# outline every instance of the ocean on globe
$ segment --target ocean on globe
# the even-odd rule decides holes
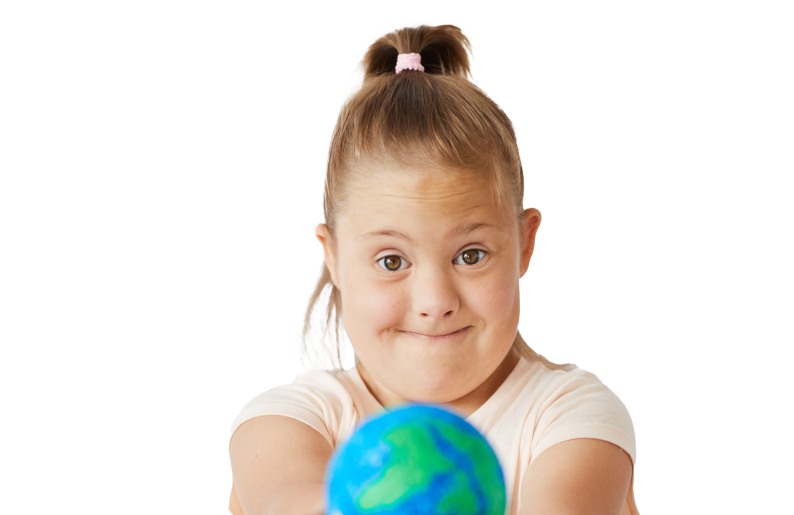
[[[327,515],[504,515],[506,507],[506,493],[503,473],[495,453],[484,437],[464,419],[441,407],[424,404],[411,404],[388,410],[363,423],[341,447],[337,449],[329,462],[325,479]]]

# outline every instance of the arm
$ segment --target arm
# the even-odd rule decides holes
[[[232,515],[245,515],[240,504],[239,499],[237,495],[235,486],[232,483],[232,488],[230,496],[229,506],[229,510]]]
[[[273,513],[298,513],[301,515],[325,515],[325,495],[323,491],[324,485],[321,483],[314,485],[302,485],[297,488],[284,488],[279,494],[276,502],[273,506]]]
[[[311,515],[325,515],[325,500],[323,490],[324,485],[319,485],[308,493],[304,487],[298,492],[281,491],[284,495],[279,497],[278,504],[270,508],[278,513],[284,513],[295,510],[297,505],[301,513],[307,513]],[[234,481],[232,481],[232,490],[229,495],[229,512],[233,515],[245,515],[243,508],[240,504],[240,499],[237,498],[237,490],[234,489]]]
[[[619,515],[627,496],[633,470],[631,459],[622,448],[605,441],[592,439],[575,439],[556,444],[543,451],[528,468],[521,487],[522,506],[519,515]]]
[[[323,479],[326,465],[333,451],[331,445],[316,430],[301,422],[287,417],[268,415],[253,418],[245,422],[235,431],[230,444],[230,454],[235,490],[244,515],[320,515],[324,514]]]

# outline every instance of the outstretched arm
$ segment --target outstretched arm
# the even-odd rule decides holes
[[[279,513],[299,513],[309,515],[325,515],[325,500],[323,497],[323,485],[319,485],[318,487],[307,492],[304,486],[300,491],[292,493],[284,492],[285,496],[282,498],[281,505],[272,508]],[[234,488],[234,481],[232,481],[232,490],[229,496],[229,512],[233,515],[245,515],[239,499],[237,497],[237,492]]]
[[[521,487],[521,508],[518,515],[621,515],[632,478],[633,468],[631,459],[625,451],[612,443],[595,439],[574,439],[555,444],[542,452],[528,468]]]
[[[240,504],[239,499],[237,495],[235,486],[232,483],[232,489],[230,495],[229,506],[229,510],[232,515],[245,515]]]
[[[324,511],[323,480],[326,465],[333,451],[331,445],[314,429],[299,421],[281,416],[261,416],[246,421],[237,430],[231,439],[230,450],[234,487],[230,501],[230,511],[236,515],[241,511],[246,515],[322,515]]]

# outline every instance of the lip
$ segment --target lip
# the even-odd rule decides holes
[[[471,326],[468,326],[453,332],[443,335],[428,335],[420,333],[416,333],[407,331],[402,331],[402,333],[406,335],[411,337],[428,341],[442,341],[452,339],[464,333]]]

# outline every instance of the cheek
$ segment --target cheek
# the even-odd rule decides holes
[[[365,335],[370,338],[374,334],[399,326],[403,318],[406,297],[401,284],[383,282],[364,277],[360,274],[358,278],[343,285],[343,313],[347,332],[353,342],[367,341],[362,339],[356,339],[356,335]]]
[[[472,288],[472,295],[469,295],[468,302],[474,312],[485,321],[488,331],[508,332],[514,330],[517,325],[519,316],[519,289],[517,276],[512,270],[506,269],[490,276]]]

